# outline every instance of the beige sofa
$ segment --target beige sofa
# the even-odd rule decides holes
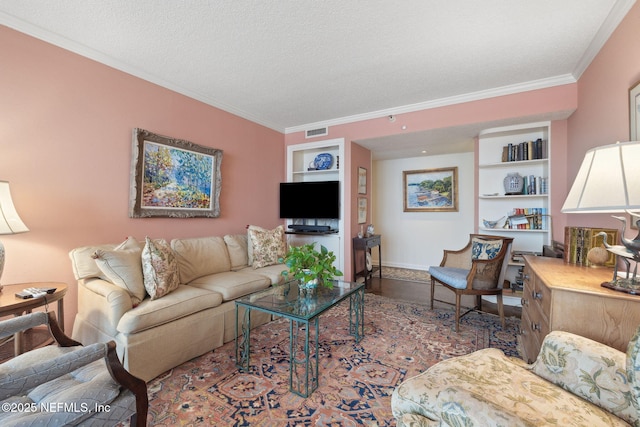
[[[112,340],[116,341],[118,355],[126,369],[135,376],[147,381],[170,369],[235,339],[235,299],[281,282],[284,264],[252,263],[252,251],[246,234],[171,240],[170,245],[161,239],[138,242],[131,237],[119,245],[111,244],[76,248],[69,252],[75,277],[78,281],[78,309],[71,337],[85,345]],[[253,312],[252,327],[258,326],[271,320],[266,313]],[[149,292],[148,277],[161,284]],[[139,280],[144,282],[141,292]],[[168,261],[160,267],[162,261]]]

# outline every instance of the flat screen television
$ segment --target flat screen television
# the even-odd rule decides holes
[[[280,218],[289,219],[340,219],[340,188],[339,181],[314,181],[312,182],[289,182],[280,184]]]

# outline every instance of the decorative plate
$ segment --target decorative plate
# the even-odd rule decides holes
[[[331,168],[333,161],[333,157],[331,154],[327,153],[321,153],[316,156],[314,161],[316,169],[319,170],[326,170]]]

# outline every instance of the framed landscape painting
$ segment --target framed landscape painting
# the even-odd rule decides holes
[[[133,147],[130,192],[130,217],[136,218],[145,217],[173,217],[178,218],[201,217],[220,217],[219,197],[221,188],[220,166],[222,158],[222,150],[201,146],[188,141],[158,135],[136,127],[133,132]]]
[[[457,167],[408,171],[403,171],[403,178],[404,212],[431,212],[458,211],[458,196]]]

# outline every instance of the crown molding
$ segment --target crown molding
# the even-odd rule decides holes
[[[578,80],[591,63],[595,57],[624,18],[631,8],[636,2],[636,0],[617,0],[609,14],[597,32],[587,49],[578,62],[572,74]]]
[[[458,104],[525,92],[563,85],[576,83],[577,81],[572,74],[568,74],[558,76],[505,86],[449,97],[413,104],[381,110],[324,121],[286,128],[284,134],[289,134],[315,128],[333,126],[358,122],[387,116],[413,112]]]

